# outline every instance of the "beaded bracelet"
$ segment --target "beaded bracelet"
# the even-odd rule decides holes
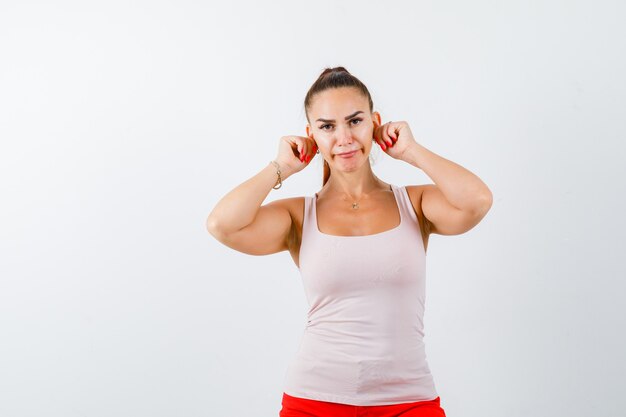
[[[277,170],[277,174],[278,178],[276,184],[271,188],[275,189],[279,189],[282,185],[281,173],[280,168],[277,162],[273,161],[269,161],[275,166]],[[275,186],[278,185],[278,187]]]

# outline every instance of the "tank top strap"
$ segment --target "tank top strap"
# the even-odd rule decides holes
[[[304,214],[302,226],[302,239],[305,236],[312,236],[315,231],[312,227],[316,227],[314,215],[313,210],[315,209],[314,204],[315,199],[315,195],[311,196],[304,196]]]
[[[391,183],[391,185],[396,197],[396,199],[399,205],[399,209],[401,212],[402,218],[407,219],[412,219],[414,223],[418,223],[417,217],[405,186],[397,186]]]

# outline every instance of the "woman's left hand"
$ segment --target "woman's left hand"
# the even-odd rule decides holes
[[[407,122],[403,121],[396,122],[388,122],[377,127],[374,131],[374,139],[381,147],[386,154],[396,159],[403,160],[403,156],[408,149],[417,144]]]

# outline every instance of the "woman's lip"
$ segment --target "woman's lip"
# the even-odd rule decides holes
[[[358,151],[356,150],[348,153],[338,154],[336,155],[339,156],[343,158],[347,158],[352,156]]]

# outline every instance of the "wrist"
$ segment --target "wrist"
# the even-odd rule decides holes
[[[417,143],[413,143],[404,153],[402,159],[406,162],[418,168],[421,168],[421,160],[426,149],[422,146]]]
[[[278,164],[279,168],[280,166],[280,171],[282,180],[284,180],[290,176],[295,172],[287,163],[278,159],[273,159],[272,161]],[[276,169],[275,165],[270,162],[270,165],[274,167],[276,171]]]
[[[270,160],[266,168],[267,170],[267,168],[271,169],[272,172],[275,172],[275,182],[272,187],[275,191],[276,190],[282,187],[282,182],[284,178],[281,167],[275,160]]]
[[[289,170],[287,166],[278,160],[274,159],[274,160],[269,161],[268,166],[275,173],[276,179],[275,183],[272,188],[276,190],[281,188],[283,182],[291,175],[291,171]]]

